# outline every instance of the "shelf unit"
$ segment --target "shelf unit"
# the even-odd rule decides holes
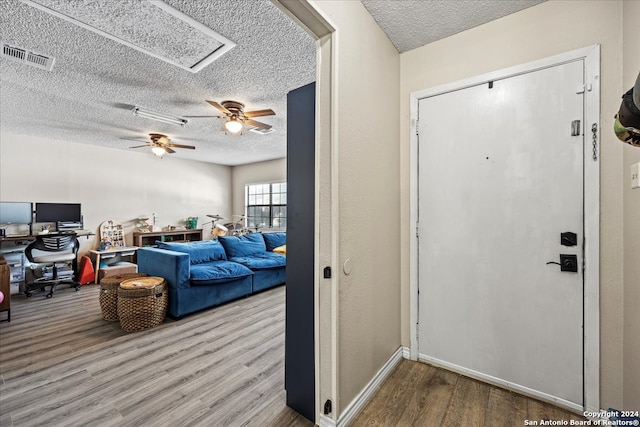
[[[14,294],[18,293],[23,290],[26,277],[25,268],[29,265],[24,253],[24,252],[29,243],[36,238],[29,236],[27,237],[7,237],[0,239],[0,255],[4,257],[10,269],[10,292]]]
[[[4,298],[2,302],[0,302],[0,312],[7,312],[7,316],[6,321],[10,322],[10,306],[11,301],[10,278],[10,268],[7,264],[6,260],[0,254],[0,291],[2,291]]]
[[[155,232],[133,232],[134,246],[143,247],[155,246],[155,241],[172,242],[184,242],[199,241],[203,240],[203,236],[202,229],[195,229],[191,230],[179,230]]]

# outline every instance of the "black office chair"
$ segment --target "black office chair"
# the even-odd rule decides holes
[[[77,254],[79,246],[75,233],[61,233],[59,234],[40,235],[36,236],[36,240],[28,245],[25,251],[25,255],[31,263],[39,264],[41,268],[41,272],[38,277],[34,274],[34,280],[25,285],[25,295],[30,298],[33,290],[40,289],[44,290],[45,286],[50,286],[50,290],[46,297],[51,298],[56,287],[61,283],[67,283],[72,285],[77,292],[80,288],[80,283],[76,281],[77,275]],[[59,270],[60,265],[71,265],[71,269],[65,269]],[[31,268],[34,273],[36,270],[33,265]]]

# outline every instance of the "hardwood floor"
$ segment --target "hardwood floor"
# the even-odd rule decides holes
[[[285,406],[284,377],[284,286],[175,321],[168,319],[158,328],[128,334],[121,330],[118,323],[103,321],[98,301],[99,286],[89,284],[76,293],[72,288],[62,287],[48,300],[39,292],[29,299],[21,295],[12,297],[12,322],[0,322],[0,426],[270,426],[309,426],[313,424]],[[550,405],[425,364],[403,360],[351,424],[355,426],[445,427],[450,426],[524,426],[524,420],[578,420],[583,418]]]
[[[102,320],[98,299],[98,285],[88,285],[78,291],[62,286],[51,299],[44,298],[44,293],[36,293],[28,299],[21,295],[12,297],[12,320],[0,324],[0,426],[250,426],[309,426],[313,424],[285,406],[284,377],[284,286],[175,321],[168,319],[161,326],[141,332],[127,333],[121,330],[118,323]]]
[[[473,426],[502,427],[525,426],[525,420],[554,420],[586,420],[583,417],[542,402],[442,369],[425,364],[403,359],[390,376],[354,420],[352,426],[435,426],[442,427]]]

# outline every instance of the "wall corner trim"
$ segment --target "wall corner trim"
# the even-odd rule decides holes
[[[410,348],[405,346],[403,346],[402,349],[402,357],[405,359],[411,360]]]
[[[331,427],[329,426],[344,427],[349,425],[375,393],[380,386],[403,358],[405,347],[400,346],[380,369],[363,389],[345,409],[338,419],[337,423],[333,424],[320,424],[321,427]]]

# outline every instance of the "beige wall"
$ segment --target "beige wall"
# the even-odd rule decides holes
[[[601,135],[601,292],[601,406],[621,408],[623,400],[623,304],[624,300],[623,257],[623,187],[629,183],[623,177],[623,146],[612,133],[613,115],[618,108],[622,87],[622,1],[556,1],[552,0],[531,8],[411,51],[401,55],[401,171],[402,236],[402,341],[407,347],[410,343],[409,309],[410,305],[409,282],[409,181],[410,158],[409,153],[409,119],[410,93],[595,44],[601,44],[601,127],[604,131]],[[638,53],[637,41],[628,50]],[[634,226],[637,234],[637,221]]]
[[[314,5],[336,29],[333,61],[335,77],[332,96],[334,125],[334,159],[337,163],[338,194],[332,197],[338,204],[338,264],[335,269],[338,280],[337,324],[338,342],[337,366],[338,374],[338,394],[335,414],[340,415],[362,390],[400,345],[400,239],[395,231],[400,213],[398,136],[399,132],[399,55],[370,15],[358,1],[316,1]],[[348,275],[343,274],[342,265],[348,258],[352,264],[352,272]],[[381,230],[382,226],[391,228],[390,232]]]
[[[7,133],[1,133],[0,138],[0,199],[12,201],[81,203],[85,228],[97,233],[101,222],[110,219],[121,221],[125,228],[126,238],[130,244],[135,224],[133,220],[139,216],[149,217],[153,213],[157,213],[158,225],[184,225],[184,219],[188,216],[199,216],[199,225],[207,221],[205,214],[218,211],[227,212],[231,203],[231,167],[178,159],[170,157],[159,158],[146,151],[127,151]],[[96,236],[88,239],[81,238],[81,253],[97,247]]]
[[[623,182],[624,194],[624,366],[623,370],[624,386],[624,401],[622,409],[633,410],[640,408],[640,310],[638,306],[640,301],[640,189],[631,189],[629,168],[632,164],[640,162],[640,148],[632,147],[625,144],[623,147],[624,163],[622,168],[624,176]],[[632,87],[640,70],[640,1],[625,1],[623,8],[624,31],[623,52],[623,92]]]
[[[232,167],[232,211],[224,214],[227,219],[232,215],[241,215],[245,213],[245,186],[249,184],[255,184],[275,182],[286,182],[287,178],[287,166],[286,159],[278,159],[274,160]],[[237,220],[236,216],[233,220]]]

